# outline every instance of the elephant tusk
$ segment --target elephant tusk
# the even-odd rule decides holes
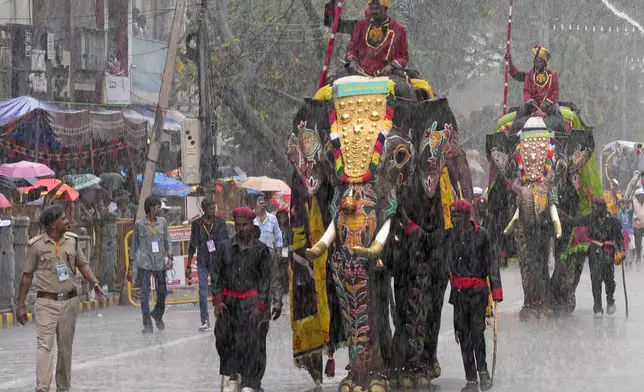
[[[359,247],[357,246],[352,248],[351,251],[360,256],[370,259],[376,258],[383,252],[386,241],[390,231],[391,225],[391,219],[387,219],[381,229],[380,229],[371,245],[367,248]]]
[[[511,234],[514,229],[514,227],[519,218],[519,208],[517,208],[515,213],[513,217],[507,226],[504,231],[504,234],[507,235]]]
[[[335,223],[333,219],[327,228],[327,229],[319,241],[311,248],[306,249],[305,253],[307,257],[311,260],[317,259],[319,257],[326,251],[330,248],[336,237]]]
[[[562,235],[562,228],[560,220],[558,214],[557,209],[555,204],[550,204],[549,209],[550,216],[554,226],[555,234],[556,238],[559,239]]]

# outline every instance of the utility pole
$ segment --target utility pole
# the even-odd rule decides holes
[[[212,172],[212,161],[213,157],[212,150],[212,135],[210,125],[211,118],[209,108],[207,82],[208,71],[207,62],[207,38],[208,34],[207,30],[208,16],[208,0],[201,0],[202,7],[199,21],[198,40],[198,52],[199,56],[198,61],[199,93],[199,118],[201,125],[201,138],[202,142],[200,158],[201,184],[207,187],[211,184],[215,177]]]
[[[77,42],[76,29],[76,22],[73,16],[73,12],[75,8],[73,4],[73,0],[67,0],[67,4],[69,37],[68,42],[69,46],[70,58],[71,59],[69,67],[69,82],[70,86],[69,93],[69,98],[72,103],[76,101],[75,96],[75,82],[76,62],[78,58]],[[32,41],[36,39],[36,37],[32,37]]]
[[[144,207],[144,200],[151,195],[152,187],[159,155],[164,122],[164,115],[168,106],[170,91],[172,87],[174,71],[185,7],[186,0],[177,0],[173,23],[171,31],[162,82],[155,117],[155,121],[150,144],[148,149],[148,153],[140,195],[137,214],[137,219],[141,218],[145,216]]]

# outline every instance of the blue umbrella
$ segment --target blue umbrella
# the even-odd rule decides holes
[[[162,173],[156,173],[153,182],[152,194],[155,196],[164,197],[185,197],[194,192],[193,188],[172,177],[169,177]],[[137,181],[140,185],[143,181],[142,175],[137,175]]]

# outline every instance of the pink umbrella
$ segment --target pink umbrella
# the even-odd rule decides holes
[[[12,206],[11,202],[1,193],[0,194],[0,209],[8,208]]]
[[[12,178],[41,178],[54,176],[55,174],[50,168],[43,164],[26,161],[21,161],[19,162],[0,165],[0,174],[2,174]]]

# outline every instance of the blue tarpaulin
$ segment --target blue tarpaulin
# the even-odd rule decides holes
[[[48,111],[63,112],[76,112],[74,111],[65,111],[57,108],[47,103],[39,101],[29,96],[23,96],[0,102],[0,125],[5,124],[22,116],[36,109],[40,109]]]

